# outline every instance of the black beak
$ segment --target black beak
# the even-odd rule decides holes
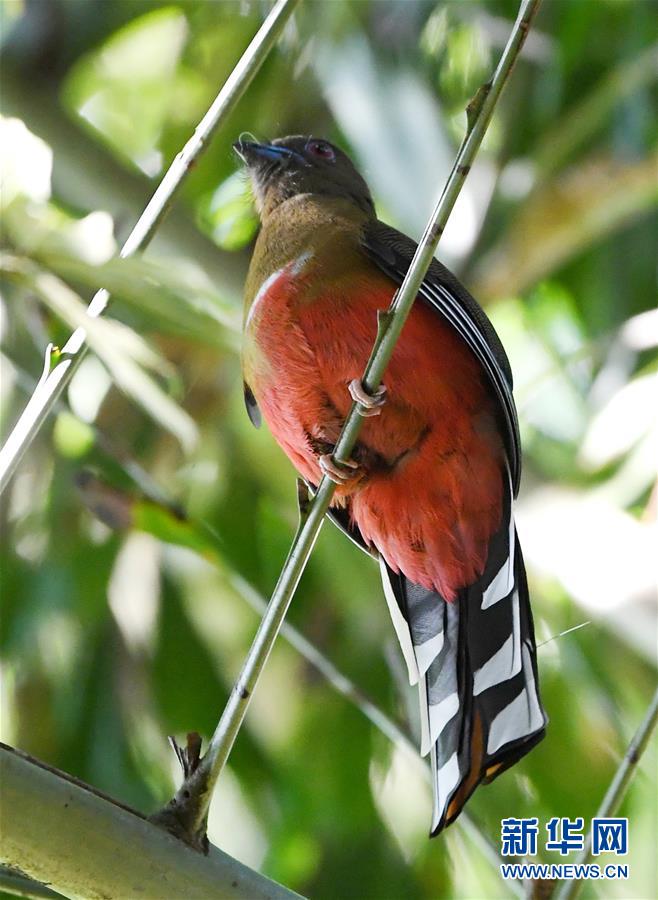
[[[260,160],[269,161],[287,159],[297,159],[303,162],[303,158],[297,153],[285,147],[268,144],[263,144],[250,141],[238,140],[233,144],[233,148],[244,163],[248,166]]]

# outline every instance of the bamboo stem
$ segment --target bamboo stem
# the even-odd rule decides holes
[[[378,730],[415,765],[419,768],[428,784],[432,781],[430,766],[420,754],[418,743],[384,711],[369,699],[365,693],[309,640],[293,626],[284,621],[280,634],[300,655],[322,675],[330,686],[356,708]],[[462,811],[455,824],[478,849],[495,871],[499,872],[500,859],[498,849],[485,834],[478,823],[467,811]],[[228,575],[229,582],[239,595],[256,611],[263,615],[267,605],[266,601],[252,585],[239,575]],[[511,879],[505,882],[506,887],[515,897],[523,898],[523,891],[518,880]]]
[[[622,801],[630,782],[634,775],[641,757],[658,722],[658,687],[648,707],[646,715],[634,735],[596,814],[596,818],[605,818],[614,816]],[[583,879],[574,879],[561,885],[555,896],[555,900],[573,900],[580,892],[584,884]],[[587,835],[583,849],[575,861],[575,866],[584,865],[591,859],[592,843],[592,831]]]
[[[128,237],[120,253],[122,259],[131,256],[148,245],[158,227],[170,208],[190,169],[198,160],[216,131],[235,107],[272,49],[299,0],[278,0],[221,89],[188,142],[174,160]],[[0,452],[0,495],[4,490],[21,458],[44,423],[59,396],[71,378],[87,350],[85,328],[79,327],[71,335],[61,351],[48,346],[45,356],[44,372],[23,412]],[[109,293],[101,288],[93,297],[87,309],[87,315],[92,318],[100,316],[105,310],[109,301]]]
[[[170,811],[181,811],[183,821],[192,823],[192,832],[197,837],[205,831],[205,823],[214,785],[227,760],[243,721],[250,699],[279,632],[290,603],[314,546],[335,490],[334,483],[324,476],[308,508],[300,518],[300,525],[258,630],[205,755],[196,771],[188,778],[169,806]],[[378,336],[364,373],[363,384],[373,394],[379,385],[449,217],[484,135],[499,97],[521,49],[540,0],[523,0],[507,44],[491,81],[481,88],[469,110],[468,130],[450,174],[419,243],[409,269],[387,312],[381,316]],[[334,457],[339,462],[348,459],[358,437],[363,421],[356,404],[353,404],[335,448]]]
[[[0,891],[9,895],[24,898],[28,900],[63,900],[63,895],[51,890],[41,883],[22,875],[14,870],[0,865]]]
[[[255,872],[216,848],[212,848],[208,856],[197,853],[135,812],[101,795],[85,785],[4,744],[0,744],[0,815],[2,823],[1,863],[18,870],[39,882],[44,882],[66,897],[98,900],[102,898],[165,898],[211,900],[295,900],[299,895]],[[24,896],[53,896],[51,892],[39,894],[33,892]],[[0,886],[9,887],[5,874]]]

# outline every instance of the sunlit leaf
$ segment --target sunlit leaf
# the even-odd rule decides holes
[[[253,208],[248,181],[243,173],[239,171],[222,182],[207,201],[201,215],[203,220],[210,229],[214,240],[225,250],[235,250],[245,246],[254,236],[259,223]]]
[[[83,302],[73,291],[51,274],[39,271],[36,267],[15,262],[11,257],[4,257],[0,263],[0,269],[26,280],[44,303],[73,328],[84,329],[88,343],[108,368],[116,384],[137,402],[150,415],[177,438],[186,451],[191,450],[197,439],[196,425],[186,412],[168,396],[147,373],[144,367],[166,374],[171,368],[139,335],[121,323],[105,318],[90,318]]]
[[[113,35],[104,46],[93,51],[78,62],[69,74],[65,88],[66,101],[79,116],[100,132],[106,141],[150,175],[156,174],[162,166],[162,159],[155,147],[164,120],[168,112],[169,99],[167,89],[173,86],[177,63],[187,34],[186,18],[180,10],[171,7],[158,9],[136,19]]]
[[[18,195],[43,204],[50,196],[51,188],[52,152],[45,142],[30,132],[23,122],[18,119],[0,116],[0,207],[4,210]]]

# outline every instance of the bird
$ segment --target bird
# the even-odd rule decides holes
[[[378,315],[389,307],[417,248],[413,240],[378,219],[369,186],[346,153],[328,140],[297,134],[264,143],[240,138],[233,146],[247,171],[260,224],[246,280],[242,359],[246,409],[256,427],[264,419],[274,438],[312,491],[325,475],[337,484],[328,516],[380,565],[384,593],[412,684],[419,685],[421,754],[430,756],[433,798],[430,837],[454,822],[478,784],[489,782],[515,763],[543,738],[548,720],[540,699],[533,623],[524,564],[513,517],[513,503],[520,485],[521,449],[510,364],[500,340],[485,313],[458,279],[435,258],[431,263],[397,343],[379,390],[369,393],[360,380],[377,335]],[[332,457],[343,424],[354,402],[365,419],[350,460],[341,464]]]

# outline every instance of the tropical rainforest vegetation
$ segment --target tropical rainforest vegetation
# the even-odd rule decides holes
[[[111,311],[89,331],[92,349],[14,476],[2,509],[2,739],[144,811],[152,811],[171,797],[178,771],[166,735],[211,734],[258,623],[253,604],[270,593],[294,532],[297,514],[294,472],[265,429],[253,430],[243,406],[239,358],[242,286],[257,222],[232,143],[243,130],[265,138],[296,132],[325,137],[348,149],[370,182],[382,218],[418,238],[466,127],[464,108],[499,56],[517,11],[516,0],[303,0],[283,38],[184,186],[182,195],[145,256],[119,261],[118,249],[175,153],[185,142],[269,9],[267,3],[139,0],[2,0],[2,68],[0,72],[2,425],[7,434],[40,377],[46,344],[62,345],[96,287],[112,291]],[[456,826],[429,842],[430,796],[423,769],[403,745],[395,745],[297,649],[280,638],[218,788],[210,816],[210,840],[247,864],[313,898],[502,898],[511,895],[486,847],[499,851],[503,817],[593,817],[655,689],[657,629],[655,597],[658,425],[658,316],[656,309],[658,7],[649,0],[548,0],[543,4],[438,252],[485,306],[511,355],[525,454],[518,518],[533,598],[544,701],[551,719],[546,739],[512,771],[475,794],[468,807],[475,827]],[[404,731],[416,735],[416,698],[406,681],[375,565],[327,523],[291,607],[288,621]],[[629,818],[629,880],[584,886],[587,897],[646,898],[657,895],[657,756],[651,745],[620,811]],[[563,862],[540,840],[539,859]]]

